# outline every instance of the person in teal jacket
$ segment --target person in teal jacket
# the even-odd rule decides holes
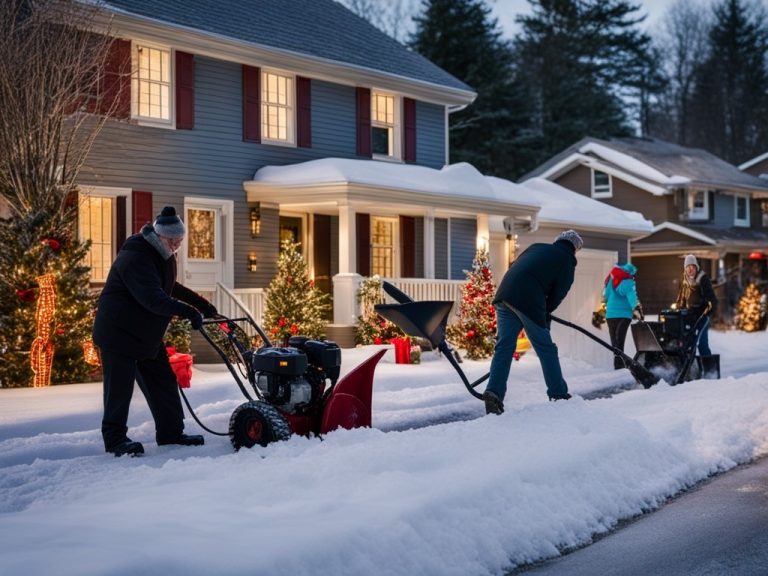
[[[633,264],[628,263],[621,265],[616,265],[606,277],[604,283],[603,297],[606,305],[606,311],[605,315],[610,337],[611,344],[623,352],[627,332],[632,319],[635,314],[642,319],[642,309],[637,295],[635,277],[637,269]],[[624,361],[620,356],[614,355],[614,369],[620,369],[625,367]]]

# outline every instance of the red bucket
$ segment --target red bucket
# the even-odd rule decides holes
[[[407,337],[390,338],[390,343],[394,344],[396,364],[410,364],[410,339]]]
[[[166,348],[171,366],[176,376],[178,383],[181,388],[189,388],[191,385],[192,367],[193,360],[191,354],[177,353],[174,347],[168,347]]]

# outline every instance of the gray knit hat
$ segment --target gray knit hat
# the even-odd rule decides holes
[[[692,254],[689,254],[685,256],[684,263],[684,269],[689,265],[695,265],[698,270],[700,268],[696,257]]]
[[[563,240],[567,240],[574,246],[575,252],[581,250],[583,246],[583,241],[581,237],[575,230],[570,229],[560,233],[554,241]]]
[[[177,214],[175,208],[170,206],[166,206],[162,210],[160,214],[154,222],[153,226],[157,235],[172,238],[183,238],[186,232],[184,224]]]

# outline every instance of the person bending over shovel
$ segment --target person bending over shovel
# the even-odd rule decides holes
[[[497,331],[495,348],[491,364],[489,382],[483,395],[487,414],[501,414],[504,410],[503,401],[506,393],[508,377],[519,334],[523,328],[540,361],[550,400],[569,399],[568,386],[563,378],[556,345],[552,340],[550,330],[551,315],[566,296],[573,282],[577,263],[575,254],[583,247],[583,240],[575,230],[566,230],[558,235],[552,244],[536,243],[527,248],[515,261],[505,274],[498,288],[493,301],[497,318]]]

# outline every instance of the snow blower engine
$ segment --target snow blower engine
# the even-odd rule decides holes
[[[317,404],[325,391],[326,380],[330,380],[332,387],[339,378],[341,363],[341,350],[335,342],[312,340],[302,336],[290,337],[287,348],[271,347],[262,348],[253,352],[250,359],[250,365],[253,381],[267,402],[276,406],[286,413],[304,414]]]

